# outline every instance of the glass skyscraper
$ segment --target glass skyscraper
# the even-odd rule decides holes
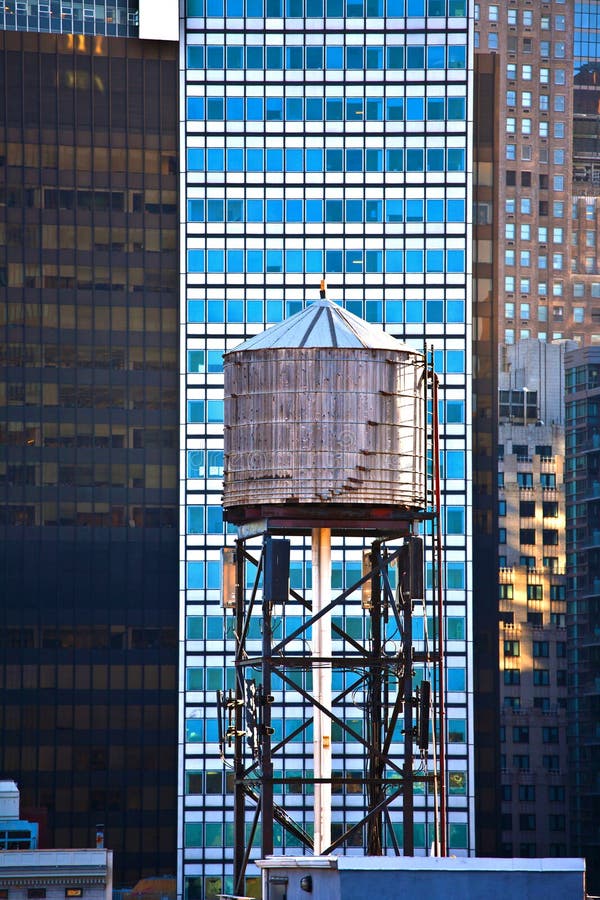
[[[474,853],[471,631],[471,496],[469,487],[471,438],[471,26],[463,0],[373,0],[188,0],[181,49],[182,253],[182,476],[181,609],[182,614],[180,876],[186,898],[197,900],[230,888],[233,841],[231,779],[219,756],[216,691],[233,685],[231,625],[220,605],[220,549],[228,540],[221,513],[223,404],[222,353],[316,300],[321,276],[326,274],[330,298],[419,349],[430,348],[441,380],[440,404],[445,548],[444,581],[447,602],[449,783],[449,844],[454,856]],[[361,552],[340,546],[333,552],[333,578],[341,585],[354,579]],[[415,852],[425,854],[432,840],[427,798],[416,799]],[[291,584],[310,589],[310,562],[299,548],[292,556]],[[334,794],[333,822],[352,822],[353,797]],[[295,798],[295,813],[310,832],[312,798]],[[361,768],[363,758],[348,744],[348,767]],[[300,849],[281,837],[280,848],[294,854]],[[300,766],[312,765],[299,751]]]

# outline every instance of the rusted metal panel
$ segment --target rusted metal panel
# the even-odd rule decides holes
[[[306,503],[397,504],[404,507],[422,509],[425,504],[425,442],[424,360],[421,354],[404,349],[376,348],[304,347],[231,351],[225,358],[225,459],[224,508],[265,504]]]

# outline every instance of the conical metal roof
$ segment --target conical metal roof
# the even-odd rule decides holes
[[[277,324],[272,326],[235,348],[234,352],[251,350],[319,347],[360,348],[402,350],[413,353],[413,349],[385,332],[381,327],[368,323],[327,299],[320,299],[294,315]]]

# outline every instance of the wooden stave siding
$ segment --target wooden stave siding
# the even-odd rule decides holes
[[[338,503],[392,505],[421,509],[426,505],[424,465],[424,360],[421,354],[386,349],[348,348],[271,348],[258,351],[233,351],[225,356],[225,463],[223,507],[227,508],[283,503]]]

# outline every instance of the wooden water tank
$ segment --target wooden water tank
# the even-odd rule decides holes
[[[376,327],[358,318],[327,300],[322,300],[250,340],[225,355],[225,436],[224,509],[293,503],[310,513],[310,505],[335,504],[387,505],[419,510],[425,506],[425,357]]]

